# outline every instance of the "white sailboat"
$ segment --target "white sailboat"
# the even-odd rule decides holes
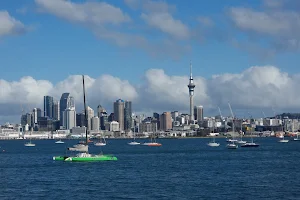
[[[234,115],[230,104],[228,101],[228,106],[229,106],[232,117],[232,133],[231,138],[226,140],[228,142],[232,142],[233,143],[238,141],[239,140],[235,139],[235,128],[234,119]]]
[[[31,137],[29,142],[24,144],[24,146],[31,147],[37,146],[35,144],[31,142]]]
[[[103,140],[101,140],[101,137],[99,141],[94,143],[95,146],[106,146],[106,141],[104,137],[102,135]]]
[[[134,126],[134,131],[133,138],[134,136],[133,141],[132,141],[127,144],[132,145],[140,145],[140,143],[135,141],[135,128]]]
[[[212,139],[213,140],[206,145],[213,147],[217,147],[220,146],[220,143],[216,143],[215,141],[215,137],[213,135]]]
[[[259,144],[258,144],[253,141],[253,137],[252,132],[251,130],[251,142],[246,142],[246,143],[241,145],[241,147],[259,147]]]
[[[298,131],[297,134],[296,138],[295,139],[294,137],[292,141],[300,141],[299,135]]]
[[[290,140],[284,139],[284,137],[285,133],[283,129],[283,125],[282,127],[282,133],[283,131],[282,138],[277,142],[282,143],[288,143],[289,141]]]
[[[243,136],[242,126],[243,120],[241,120],[241,125],[240,136],[240,140],[237,141],[238,144],[246,144],[247,142],[242,140]]]
[[[55,142],[57,144],[64,144],[65,142],[64,143],[61,139]]]
[[[215,134],[214,133],[215,125],[213,121],[213,132],[212,141],[207,144],[207,145],[212,147],[216,147],[220,146],[220,144],[215,142]]]
[[[230,149],[237,149],[238,147],[238,145],[237,145],[233,142],[229,144],[227,144],[227,148]]]

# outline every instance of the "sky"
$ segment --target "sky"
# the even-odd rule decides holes
[[[88,104],[95,109],[99,103],[112,113],[113,102],[119,98],[133,101],[133,112],[149,114],[153,112],[173,111],[177,110],[187,114],[189,109],[188,91],[189,67],[191,61],[193,68],[193,74],[196,86],[194,99],[195,105],[204,105],[204,115],[216,115],[220,106],[223,116],[229,116],[228,101],[237,117],[263,116],[262,112],[269,116],[282,112],[300,112],[300,94],[297,89],[300,82],[299,66],[300,32],[300,2],[296,0],[263,0],[243,1],[237,0],[225,1],[213,0],[207,1],[191,0],[187,1],[177,0],[119,0],[112,1],[78,0],[2,0],[0,6],[0,123],[9,122],[18,123],[23,110],[28,113],[35,107],[43,108],[43,95],[50,95],[57,99],[65,92],[70,92],[76,101],[77,111],[82,111],[82,95],[81,74],[86,75]]]

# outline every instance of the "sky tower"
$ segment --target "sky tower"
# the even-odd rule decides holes
[[[193,105],[193,98],[195,85],[193,81],[192,72],[192,63],[190,63],[190,77],[188,86],[189,90],[190,104],[190,119],[191,121],[194,120]]]

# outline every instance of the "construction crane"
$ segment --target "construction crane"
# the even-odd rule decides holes
[[[232,117],[232,128],[233,134],[235,130],[234,121],[234,116],[230,103],[228,102],[229,107]]]

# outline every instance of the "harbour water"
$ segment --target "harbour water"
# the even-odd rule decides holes
[[[300,199],[300,159],[300,142],[278,143],[278,138],[254,138],[261,146],[257,148],[241,148],[234,150],[226,148],[226,138],[215,140],[221,143],[221,147],[210,147],[206,145],[211,139],[162,139],[157,141],[162,143],[162,147],[134,146],[126,145],[131,140],[115,139],[107,140],[107,146],[97,147],[91,145],[90,149],[91,153],[99,153],[102,148],[104,154],[113,154],[118,157],[118,161],[87,163],[72,163],[52,160],[52,156],[64,154],[66,147],[79,141],[67,140],[65,144],[55,144],[55,140],[39,140],[33,141],[37,147],[24,147],[24,140],[12,140],[0,141],[0,200],[23,199],[53,199],[57,200],[70,199],[168,199],[223,199],[270,199],[274,200],[291,199]]]

